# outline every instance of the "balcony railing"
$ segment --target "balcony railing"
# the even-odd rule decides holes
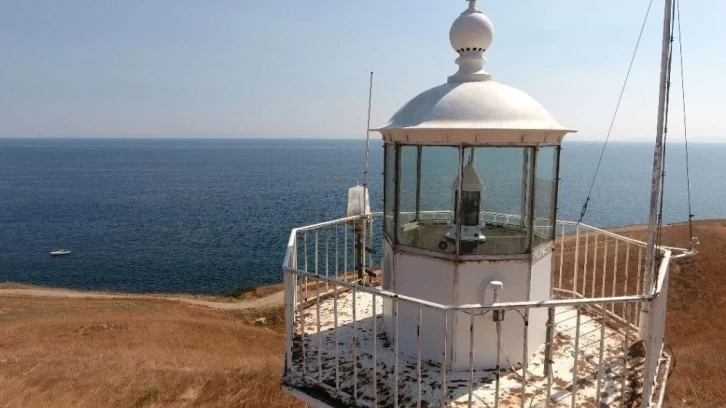
[[[671,259],[689,255],[688,251],[675,248],[661,248],[656,277],[646,278],[645,263],[646,244],[635,239],[579,223],[558,220],[555,239],[556,263],[553,272],[554,299],[548,301],[458,305],[443,305],[382,290],[374,281],[362,285],[354,269],[360,255],[353,226],[381,216],[375,213],[372,217],[350,217],[295,229],[291,233],[283,265],[286,315],[286,356],[283,377],[285,388],[325,401],[361,406],[445,406],[455,401],[471,406],[511,406],[513,398],[520,407],[581,406],[593,403],[626,406],[638,400],[642,406],[661,406],[670,357],[663,351],[669,265]],[[503,310],[505,319],[521,319],[525,322],[522,337],[524,351],[521,356],[509,356],[499,333],[497,341],[498,370],[475,370],[473,364],[477,341],[473,327],[477,319],[490,319]],[[454,370],[446,364],[451,352],[447,331],[454,320],[468,321],[472,328],[469,343],[469,370]],[[527,324],[530,312],[546,309],[548,317],[546,345],[537,352],[527,349]],[[432,362],[421,357],[421,337],[429,335],[441,336],[441,360]],[[418,311],[417,333],[398,333],[400,308]],[[383,328],[383,302],[388,302],[393,308],[393,337],[387,336]],[[380,251],[380,229],[366,224],[367,243]],[[418,352],[411,356],[398,352],[401,338],[416,342]],[[516,222],[517,217],[504,214],[483,214],[486,222]],[[380,256],[363,251],[365,268],[376,269],[380,264]],[[423,314],[437,316],[441,327],[422,327]],[[447,212],[421,213],[421,219],[446,220]],[[649,289],[644,283],[649,281],[656,282]],[[496,323],[498,334],[504,321]]]

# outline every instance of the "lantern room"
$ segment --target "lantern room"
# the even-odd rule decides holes
[[[384,196],[383,289],[403,295],[438,303],[455,305],[492,303],[495,295],[502,301],[551,300],[551,276],[560,147],[563,137],[572,131],[562,126],[534,99],[522,91],[497,82],[484,70],[485,52],[493,42],[493,25],[471,0],[468,8],[456,19],[450,30],[450,42],[457,55],[458,71],[443,84],[419,94],[395,113],[387,125],[379,129],[384,141]],[[456,316],[448,329],[446,341],[451,344],[450,365],[465,369],[464,362],[469,339],[469,321],[460,325]],[[537,348],[544,340],[546,315],[535,310],[530,318],[529,347]],[[397,309],[389,302],[383,304],[387,333],[395,332],[390,324],[396,312],[402,325],[417,321],[416,310]],[[443,336],[433,332],[423,336],[422,354],[433,361],[439,358]],[[512,352],[521,347],[522,324],[511,319],[504,324],[503,342],[512,337]],[[474,328],[494,344],[497,340],[491,318],[481,318]],[[476,368],[494,367],[495,352],[482,351],[477,355]],[[416,332],[416,324],[400,329],[402,352],[415,352],[405,348],[416,343],[405,338]],[[423,327],[440,327],[441,316],[423,316]],[[486,346],[479,350],[497,350]]]

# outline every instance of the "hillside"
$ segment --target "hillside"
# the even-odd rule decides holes
[[[74,292],[73,298],[54,291],[3,285],[0,291],[0,407],[159,407],[163,406],[240,407],[299,407],[303,406],[281,392],[279,386],[283,345],[281,306],[258,310],[235,304],[212,309],[207,301],[181,301],[176,297],[118,295],[106,297]],[[702,243],[700,255],[673,266],[671,277],[667,339],[676,358],[676,365],[668,386],[668,407],[721,407],[726,395],[726,315],[720,311],[726,304],[726,263],[719,255],[726,253],[726,220],[696,222],[695,233]],[[664,229],[664,241],[673,245],[687,245],[688,235],[686,225],[674,225]],[[645,236],[642,227],[629,227],[620,231],[639,238]],[[267,316],[266,325],[255,325],[255,318]]]

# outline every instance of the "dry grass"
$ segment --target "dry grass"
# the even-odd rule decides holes
[[[249,300],[262,298],[284,290],[284,286],[282,283],[270,285],[244,288],[240,288],[230,294],[232,297],[236,297],[245,300]]]
[[[280,311],[240,312],[234,314],[161,301],[128,301],[28,298],[4,298],[0,302],[0,407],[143,407],[176,406],[229,407],[297,407],[302,406],[280,391],[279,384],[284,338],[278,327]],[[273,322],[272,327],[255,327],[253,317],[267,315]]]
[[[667,388],[667,406],[675,408],[686,407],[723,407],[726,400],[726,315],[724,311],[726,302],[726,221],[696,222],[693,234],[701,239],[700,253],[693,259],[683,261],[674,267],[670,276],[666,338],[671,347],[677,363]],[[664,242],[683,244],[688,234],[687,229],[683,224],[665,229]]]
[[[280,391],[279,381],[284,343],[282,309],[225,312],[160,300],[108,300],[0,297],[0,407],[158,407],[162,406],[241,407],[303,407]],[[678,362],[668,385],[667,407],[719,407],[726,398],[726,315],[722,311],[726,304],[726,263],[721,256],[726,253],[726,221],[697,222],[695,232],[702,242],[700,255],[672,267],[670,282],[667,339]],[[664,229],[664,243],[685,246],[688,241],[687,228],[682,224]],[[626,233],[640,239],[645,235],[642,229],[632,228]],[[255,319],[262,316],[267,318],[267,326],[255,326]]]

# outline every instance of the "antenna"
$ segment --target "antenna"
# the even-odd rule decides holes
[[[371,112],[372,100],[373,78],[374,74],[371,70],[370,74],[369,85],[368,107],[367,116],[366,139],[365,164],[363,176],[363,183],[364,191],[367,192],[368,190],[368,186],[369,160],[369,154],[370,148],[369,144],[370,140],[370,130]],[[366,194],[364,194],[364,212],[367,204],[366,199]]]
[[[369,196],[368,191],[369,154],[370,148],[370,130],[371,110],[372,100],[373,78],[374,72],[370,71],[369,88],[368,107],[367,116],[366,139],[365,164],[363,178],[363,208],[362,210],[367,220],[363,223],[362,230],[362,234],[358,236],[363,240],[360,250],[360,257],[362,261],[359,273],[359,278],[362,284],[364,281],[364,272],[367,268],[367,257],[366,253],[368,236],[366,230],[371,219],[369,214],[367,212]]]

